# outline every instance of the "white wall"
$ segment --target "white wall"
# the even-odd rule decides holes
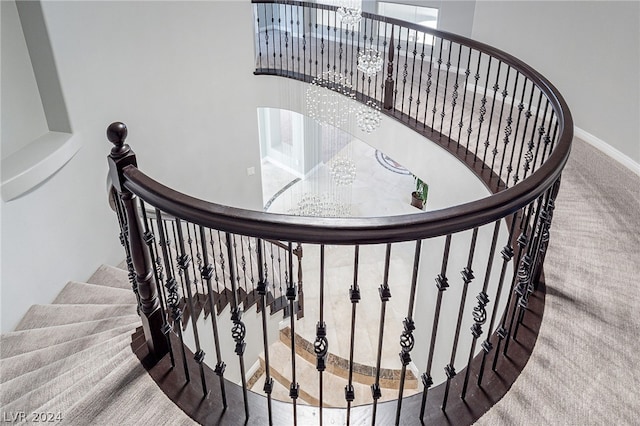
[[[1,134],[2,158],[6,158],[33,140],[48,132],[47,124],[39,92],[17,10],[15,1],[1,1],[0,6],[2,18],[1,32],[1,49],[2,53],[1,70],[1,77],[2,119]]]
[[[610,1],[477,1],[476,6],[472,38],[495,46],[521,59],[535,68],[558,88],[567,101],[573,115],[576,126],[604,141],[636,163],[640,163],[640,67],[640,2]]]
[[[43,2],[43,11],[63,93],[75,138],[80,138],[83,148],[67,165],[50,179],[25,196],[2,204],[2,331],[12,330],[31,304],[50,303],[68,280],[86,280],[101,263],[115,264],[125,258],[117,237],[117,222],[107,203],[105,182],[107,173],[106,157],[110,148],[104,132],[110,122],[120,120],[129,126],[129,142],[137,153],[140,167],[151,176],[161,175],[167,184],[214,201],[246,207],[261,207],[258,139],[255,106],[243,100],[254,92],[253,61],[252,10],[250,2]],[[257,173],[249,178],[245,169],[256,166]],[[3,48],[3,61],[14,61],[6,53]],[[247,122],[238,123],[237,117],[245,117]]]

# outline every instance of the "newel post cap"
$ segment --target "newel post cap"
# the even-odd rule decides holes
[[[118,157],[125,154],[130,150],[129,146],[125,144],[125,140],[128,134],[127,126],[121,122],[112,122],[108,127],[106,132],[107,138],[114,146],[111,151],[112,156]]]

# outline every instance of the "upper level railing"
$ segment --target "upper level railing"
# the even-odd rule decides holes
[[[499,50],[466,38],[367,13],[355,28],[342,24],[334,7],[305,2],[253,0],[256,35],[256,74],[277,75],[310,82],[326,71],[341,74],[355,93],[355,98],[397,120],[441,146],[470,167],[489,187],[494,195],[473,202],[426,213],[374,218],[312,218],[243,210],[196,199],[158,183],[137,168],[135,156],[126,142],[126,125],[113,122],[106,134],[114,146],[109,157],[110,173],[117,194],[122,236],[138,290],[144,332],[150,353],[157,358],[180,351],[185,376],[189,382],[187,351],[183,344],[183,311],[179,304],[208,304],[208,312],[220,315],[224,310],[218,300],[224,292],[230,301],[231,331],[224,332],[211,314],[215,369],[208,369],[194,306],[190,306],[191,332],[203,393],[217,402],[206,414],[191,414],[203,423],[221,418],[295,424],[300,419],[361,421],[406,424],[449,417],[469,424],[501,396],[527,360],[536,334],[535,327],[521,328],[527,310],[541,299],[534,292],[540,280],[561,173],[570,151],[573,125],[567,105],[552,85],[529,66]],[[291,312],[297,312],[303,275],[306,292],[315,294],[314,319],[306,312],[304,321],[316,320],[313,348],[318,378],[318,407],[301,406],[301,389],[311,393],[310,385],[299,383],[297,353],[305,336],[297,334],[295,315],[289,315],[290,366],[288,391],[290,407],[272,401],[274,382],[269,360],[269,347],[276,336],[270,336],[266,308],[275,283],[267,270],[273,251],[267,240],[279,241],[286,246],[282,292]],[[325,408],[323,379],[337,328],[349,339],[344,393],[345,411]],[[245,357],[264,351],[266,404],[248,390]],[[377,324],[377,348],[364,355],[358,344],[364,329],[360,321],[376,309],[358,309],[359,304],[378,307]],[[358,69],[358,53],[373,45],[384,56],[384,74],[367,76]],[[395,332],[399,382],[396,389],[386,388],[381,373],[389,348],[389,334]],[[260,321],[254,324],[242,319],[242,300],[247,296],[238,289],[244,273],[244,281],[254,284]],[[353,366],[368,363],[374,372],[367,406],[355,406],[361,399]],[[334,283],[326,281],[331,255],[325,248],[338,245],[342,267],[346,261],[353,272]],[[231,356],[238,357],[240,391],[225,379],[226,362]],[[419,370],[421,381],[413,397],[404,397],[408,369]],[[333,322],[330,313],[344,300],[349,324]],[[376,282],[362,278],[363,265],[380,265]],[[218,375],[220,390],[208,392],[209,373]],[[294,247],[304,248],[306,264],[293,261]],[[242,396],[242,407],[227,403],[227,392]],[[469,306],[468,294],[478,282],[475,306]],[[405,264],[406,274],[394,272],[393,263]],[[170,344],[174,333],[180,337],[178,348]],[[395,319],[395,311],[407,312],[404,318]],[[483,387],[483,392],[470,391],[470,386]],[[151,207],[155,215],[139,214]],[[459,268],[461,276],[456,278],[451,268]],[[221,280],[227,290],[215,290]],[[486,330],[477,355],[477,343]],[[198,287],[206,298],[198,299]]]

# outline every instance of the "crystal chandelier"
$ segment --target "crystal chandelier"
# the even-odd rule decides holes
[[[380,52],[373,48],[368,48],[358,54],[358,63],[357,68],[361,71],[368,76],[372,76],[382,70],[383,64],[383,58]]]
[[[370,133],[376,130],[379,126],[381,122],[381,111],[380,107],[377,102],[369,100],[365,105],[361,105],[356,114],[356,121],[359,128],[366,133]]]
[[[337,126],[345,125],[348,121],[349,115],[353,110],[353,103],[355,99],[355,94],[351,84],[343,74],[332,71],[325,71],[314,79],[307,90],[306,95],[306,100],[308,116],[323,124],[327,124]]]
[[[330,169],[330,173],[334,182],[335,182],[337,186],[346,186],[350,185],[355,181],[356,175],[356,167],[354,163],[350,158],[344,157],[336,157],[332,162]]]
[[[337,13],[342,23],[348,26],[353,26],[358,25],[362,18],[361,2],[358,0],[340,0],[340,5],[337,10]]]
[[[300,216],[323,217],[343,217],[350,216],[351,214],[350,206],[340,202],[326,193],[319,195],[320,194],[304,193],[298,203],[296,208],[290,210],[290,213]]]

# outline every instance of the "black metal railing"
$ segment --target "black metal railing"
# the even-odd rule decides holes
[[[174,364],[173,334],[179,338],[184,375],[190,380],[184,333],[187,313],[204,396],[215,392],[207,386],[208,368],[200,340],[199,311],[210,318],[215,351],[214,372],[219,378],[219,405],[210,416],[268,420],[270,424],[314,418],[321,424],[329,419],[350,422],[415,424],[444,415],[454,419],[453,409],[464,411],[460,421],[470,423],[496,400],[490,388],[501,387],[503,394],[515,378],[516,352],[526,361],[533,345],[523,343],[527,336],[535,341],[535,330],[524,326],[527,311],[540,300],[537,295],[561,173],[570,151],[573,124],[567,105],[554,87],[529,66],[503,52],[472,40],[365,12],[357,29],[341,24],[334,7],[307,2],[254,0],[256,43],[256,74],[276,75],[310,82],[324,71],[340,72],[352,83],[357,101],[379,103],[386,114],[449,150],[486,182],[494,195],[470,203],[421,214],[372,218],[313,218],[272,214],[228,207],[196,199],[163,186],[138,170],[133,152],[125,143],[126,125],[114,122],[106,132],[114,147],[109,158],[119,220],[150,353],[159,359],[168,354]],[[302,317],[302,276],[306,292],[317,294],[318,314],[313,346],[319,399],[316,407],[304,407],[299,400],[306,385],[298,382],[296,357],[303,339],[297,334],[295,316]],[[273,402],[274,379],[270,364],[267,306],[284,308],[289,319],[290,377],[288,406]],[[364,326],[358,323],[361,313],[379,308],[376,350],[372,351],[373,380],[367,406],[356,406],[355,371],[361,351],[357,343]],[[343,411],[324,406],[326,372],[331,352],[331,328],[343,330],[349,343]],[[341,261],[353,269],[338,296],[350,307],[350,324],[331,323],[327,314],[327,250],[328,246],[341,246]],[[254,339],[264,352],[266,407],[248,392],[245,352]],[[230,382],[225,380],[224,350],[230,346],[238,358],[242,408],[227,405]],[[383,387],[383,355],[389,351],[387,331],[400,330],[393,352],[398,354],[399,384],[391,389]],[[367,77],[357,69],[358,52],[374,45],[385,58],[384,74]],[[361,278],[363,248],[382,245],[385,254],[377,259],[382,272],[377,284]],[[405,281],[389,276],[392,263],[402,252],[409,253],[410,265]],[[421,385],[417,396],[404,397],[408,369],[418,369]],[[392,325],[387,305],[397,300],[396,292],[407,298],[400,301],[405,318]],[[255,303],[261,320],[251,329],[242,317]],[[229,306],[230,329],[221,329],[215,318]],[[316,275],[307,273],[300,259],[304,246],[307,261],[319,265]]]

